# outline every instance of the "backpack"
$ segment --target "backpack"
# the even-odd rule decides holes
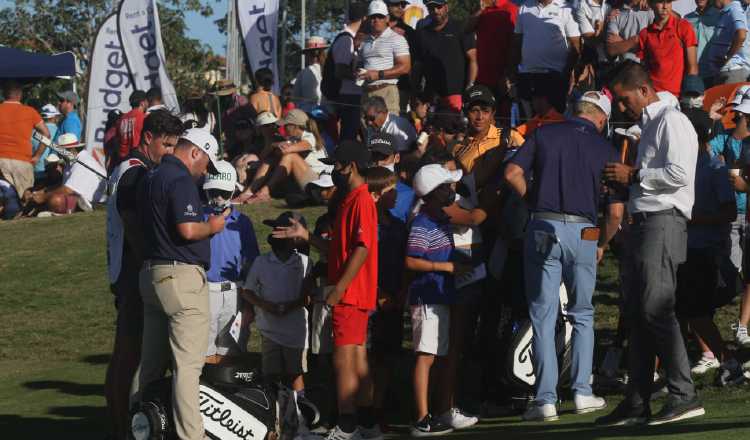
[[[329,100],[333,100],[338,99],[342,81],[335,74],[335,61],[333,55],[333,48],[337,41],[342,37],[354,38],[347,32],[341,32],[334,39],[329,49],[322,71],[322,78],[320,86],[322,95]]]

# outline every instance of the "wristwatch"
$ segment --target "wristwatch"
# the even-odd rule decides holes
[[[384,70],[379,70],[378,73],[378,79],[381,80],[385,79],[385,75]]]

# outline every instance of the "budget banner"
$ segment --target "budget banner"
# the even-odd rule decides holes
[[[240,31],[245,44],[246,55],[253,73],[263,67],[269,68],[274,73],[274,93],[278,95],[279,91],[279,76],[276,52],[277,52],[278,10],[279,0],[237,0],[236,9],[240,25]]]
[[[129,97],[133,90],[132,84],[117,30],[117,17],[115,13],[106,18],[98,30],[91,52],[88,87],[85,140],[87,150],[91,151],[95,148],[102,148],[103,146],[107,116],[110,111],[115,110],[126,112],[130,110]]]
[[[136,89],[146,91],[153,87],[161,87],[165,105],[175,113],[179,113],[179,104],[174,86],[167,73],[165,53],[161,36],[159,18],[155,0],[123,0],[120,4],[118,11],[117,28],[124,51],[127,64],[131,77]]]

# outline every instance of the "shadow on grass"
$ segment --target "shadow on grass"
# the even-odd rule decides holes
[[[101,353],[103,354],[98,354],[88,355],[81,358],[81,361],[91,365],[106,365],[110,363],[111,354],[105,353]]]
[[[106,420],[103,416],[106,410],[102,407],[95,407],[82,406],[78,407],[72,407],[50,408],[51,417],[25,417],[14,415],[0,415],[0,429],[2,429],[2,437],[9,439],[31,439],[54,438],[58,439],[103,438],[107,429],[105,425]]]
[[[89,396],[93,395],[100,396],[104,395],[104,384],[82,384],[66,381],[58,381],[50,380],[48,381],[37,381],[25,382],[23,386],[32,390],[57,390],[62,393],[75,396]]]

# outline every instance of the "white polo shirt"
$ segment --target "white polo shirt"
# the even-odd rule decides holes
[[[515,30],[515,34],[523,34],[522,49],[522,58],[519,68],[519,72],[525,73],[553,71],[562,72],[567,64],[569,49],[567,38],[577,37],[581,35],[572,10],[563,0],[555,0],[545,7],[536,0],[527,0],[519,9]]]
[[[406,119],[398,115],[391,113],[389,113],[386,120],[381,128],[379,132],[391,134],[395,139],[395,143],[394,148],[397,152],[402,153],[409,150],[412,145],[416,140],[416,131],[413,125]],[[377,134],[373,129],[368,127],[367,133],[368,141],[371,136]]]
[[[394,67],[396,57],[409,55],[409,46],[405,38],[401,35],[395,32],[391,28],[387,28],[378,38],[368,34],[359,51],[359,57],[362,62],[363,68],[370,70],[387,70]],[[392,84],[397,84],[398,78],[393,79],[377,80],[369,83],[369,85]]]

